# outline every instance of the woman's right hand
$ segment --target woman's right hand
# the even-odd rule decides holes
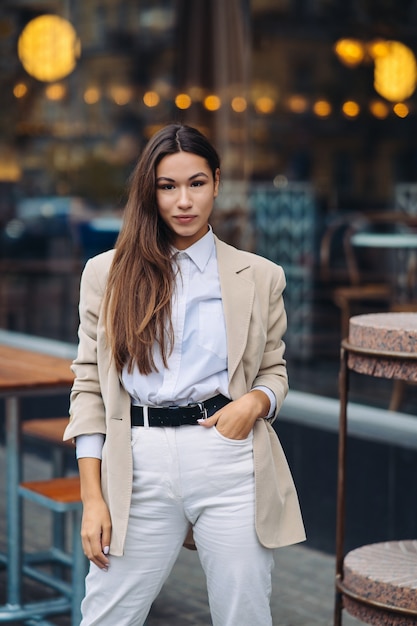
[[[83,512],[81,530],[81,535],[83,550],[88,559],[101,569],[107,569],[109,562],[107,555],[109,550],[111,535],[111,520],[109,511],[101,490],[101,459],[86,457],[78,459],[78,463],[80,475],[81,491],[81,497],[83,504]]]
[[[88,559],[101,569],[107,569],[109,562],[107,555],[109,550],[111,534],[111,520],[107,505],[103,499],[99,499],[92,502],[84,502],[81,530],[82,543],[84,552]]]

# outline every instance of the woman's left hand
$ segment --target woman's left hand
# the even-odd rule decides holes
[[[220,433],[225,437],[230,439],[239,440],[246,439],[251,431],[257,419],[267,416],[269,411],[270,403],[268,396],[262,390],[255,390],[245,394],[237,400],[229,403],[210,417],[199,421],[199,424],[207,428],[215,426]]]

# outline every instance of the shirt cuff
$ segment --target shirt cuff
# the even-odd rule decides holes
[[[102,450],[105,438],[103,434],[99,433],[95,433],[93,434],[88,434],[80,435],[76,437],[76,458],[78,459],[88,457],[93,458],[97,458],[101,460],[102,456]]]
[[[259,390],[260,390],[264,392],[268,397],[270,401],[270,409],[268,413],[264,418],[265,419],[271,419],[274,415],[276,410],[276,406],[277,406],[275,394],[268,388],[264,386],[256,386],[250,391]]]

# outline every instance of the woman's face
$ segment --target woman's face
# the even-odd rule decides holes
[[[160,217],[174,234],[173,243],[177,249],[184,250],[193,244],[206,234],[208,229],[208,222],[213,206],[213,202],[218,193],[220,174],[218,169],[214,178],[208,163],[203,157],[187,152],[179,152],[163,157],[156,169],[156,198]]]

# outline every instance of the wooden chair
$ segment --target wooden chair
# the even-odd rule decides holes
[[[348,334],[350,317],[354,314],[361,312],[370,307],[374,310],[382,309],[387,310],[391,297],[392,288],[389,283],[375,281],[364,277],[364,272],[361,272],[357,258],[350,239],[354,233],[368,225],[367,219],[359,213],[340,217],[331,222],[325,231],[321,241],[320,250],[320,274],[322,282],[329,287],[332,299],[341,312],[341,338],[345,338]],[[341,253],[341,265],[335,266],[334,260],[337,247]]]

